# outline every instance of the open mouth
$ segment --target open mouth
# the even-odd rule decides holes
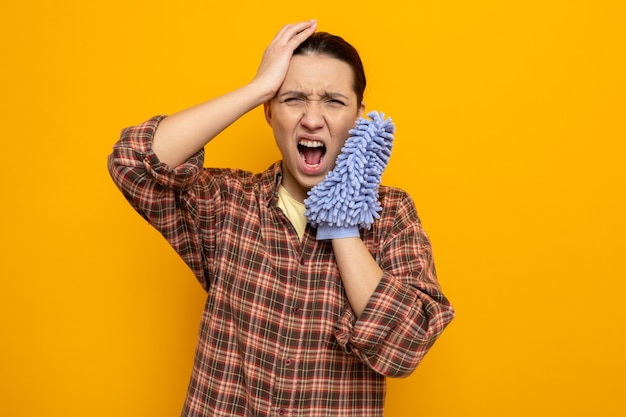
[[[301,140],[298,144],[298,149],[300,156],[306,165],[312,167],[318,166],[323,160],[326,152],[326,148],[322,142],[310,140]]]

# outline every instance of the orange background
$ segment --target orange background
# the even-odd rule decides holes
[[[434,245],[440,281],[459,314],[412,377],[389,381],[387,416],[626,416],[625,386],[626,360],[625,308],[626,116],[625,6],[621,0],[433,1],[291,2],[125,1],[91,2],[73,0],[56,2],[5,2],[0,20],[2,68],[2,135],[0,243],[0,416],[174,416],[180,413],[190,371],[204,295],[189,271],[164,240],[131,210],[108,177],[105,160],[121,129],[161,113],[170,113],[239,86],[253,77],[266,44],[284,23],[316,17],[321,29],[342,35],[361,51],[368,75],[367,106],[392,116],[397,126],[396,142],[384,182],[409,190]],[[247,115],[212,144],[207,164],[262,170],[279,156],[259,108]]]

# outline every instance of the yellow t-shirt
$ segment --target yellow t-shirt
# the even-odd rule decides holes
[[[306,209],[304,204],[294,199],[282,185],[280,185],[278,191],[278,200],[277,204],[279,208],[281,208],[296,230],[301,241],[306,227],[307,221],[304,214]]]

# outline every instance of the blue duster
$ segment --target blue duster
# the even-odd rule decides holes
[[[359,236],[359,228],[370,228],[375,219],[379,218],[378,212],[382,210],[378,198],[378,190],[383,172],[387,165],[391,152],[395,127],[390,118],[385,118],[385,114],[372,111],[367,114],[370,119],[360,118],[353,129],[349,131],[350,136],[346,141],[336,161],[336,165],[323,180],[308,192],[308,197],[304,202],[307,210],[305,214],[310,224],[317,227],[317,240],[354,236]]]

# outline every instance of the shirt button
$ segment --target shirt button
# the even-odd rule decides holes
[[[304,258],[301,258],[300,260],[300,264],[304,266],[306,262]]]
[[[278,410],[278,414],[282,416],[286,414],[286,410],[284,408],[281,408]]]
[[[284,363],[286,367],[287,366],[290,366],[292,364],[292,360],[290,359],[286,359]]]
[[[300,309],[299,307],[295,307],[294,309],[293,307],[293,312],[294,314],[298,314],[300,313]]]

